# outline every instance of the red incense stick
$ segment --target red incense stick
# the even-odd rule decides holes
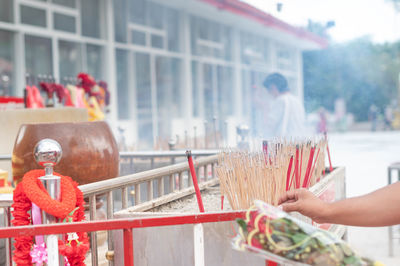
[[[304,178],[302,187],[305,188],[308,182],[309,174],[310,176],[310,171],[312,166],[313,158],[315,150],[315,147],[311,147],[310,153],[307,165],[306,173],[305,174],[305,178]]]
[[[297,144],[296,149],[296,164],[295,169],[296,187],[297,189],[300,188],[300,184],[299,167],[299,147]]]
[[[222,195],[221,198],[221,210],[223,210],[224,204],[224,195]]]
[[[287,172],[286,188],[286,192],[287,191],[290,189],[290,185],[291,181],[290,176],[292,168],[293,160],[293,156],[291,156]]]
[[[312,167],[309,175],[310,175],[309,179],[307,183],[307,187],[309,187],[311,181],[311,177],[314,171],[317,160],[318,162],[318,158],[320,150],[320,149],[318,149],[317,154],[315,158],[315,160]]]
[[[303,152],[303,147],[302,145],[301,152],[300,165],[299,166],[300,168],[299,173],[300,179],[301,181],[302,171],[302,166]]]
[[[263,151],[265,160],[265,164],[268,165],[268,143],[267,141],[263,141]]]
[[[192,157],[191,152],[190,150],[187,150],[186,153],[190,170],[193,182],[194,188],[195,188],[196,196],[200,212],[204,213],[204,208],[202,199],[199,187],[195,170]]]

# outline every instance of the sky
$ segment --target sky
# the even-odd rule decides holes
[[[298,26],[306,26],[308,19],[318,22],[326,22],[330,20],[334,20],[336,25],[328,30],[328,32],[335,42],[341,43],[360,37],[368,35],[373,41],[378,43],[389,42],[400,40],[400,13],[395,11],[393,5],[386,0],[244,0],[244,1],[291,24]],[[283,7],[281,12],[276,12],[276,5],[277,1],[283,3]]]

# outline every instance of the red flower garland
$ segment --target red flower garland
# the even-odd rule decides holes
[[[44,170],[32,170],[24,175],[23,181],[19,183],[14,191],[13,200],[13,216],[12,225],[17,226],[30,225],[32,222],[29,212],[33,203],[43,210],[59,218],[64,219],[77,207],[77,209],[70,218],[74,222],[84,220],[83,194],[79,189],[76,183],[69,177],[55,173],[53,174],[61,177],[61,203],[50,198],[38,177],[45,175]],[[88,238],[86,233],[77,233],[79,238],[78,241],[66,244],[60,240],[59,243],[59,249],[61,254],[66,256],[71,266],[80,266],[84,265],[85,255],[89,248]],[[33,242],[33,236],[23,236],[15,238],[14,248],[15,247],[13,259],[17,265],[32,265],[32,260],[30,253]]]

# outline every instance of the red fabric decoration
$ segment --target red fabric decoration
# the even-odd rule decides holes
[[[96,84],[96,82],[94,78],[88,74],[86,73],[80,72],[77,77],[80,82],[80,87],[82,87],[89,96],[92,96],[92,89]]]
[[[14,191],[13,200],[13,216],[12,225],[17,226],[29,225],[32,224],[31,217],[29,213],[33,202],[43,210],[61,219],[70,218],[73,222],[85,220],[83,202],[83,194],[79,189],[77,183],[73,181],[70,177],[65,176],[55,173],[53,174],[61,177],[61,202],[51,199],[38,177],[45,175],[44,170],[32,170],[24,175],[23,181],[19,183]],[[84,266],[85,255],[89,248],[88,238],[86,233],[76,233],[79,237],[78,240],[67,244],[60,240],[59,243],[59,250],[62,255],[66,256],[71,266]],[[17,266],[21,266],[32,265],[32,260],[30,253],[33,243],[33,236],[22,236],[15,238],[14,248],[15,247],[13,259]],[[73,213],[71,217],[67,217],[75,208],[77,208]]]
[[[41,209],[47,213],[59,218],[63,219],[75,208],[76,204],[76,192],[73,186],[72,180],[68,177],[63,177],[57,173],[56,175],[61,177],[61,202],[56,200],[52,199],[44,188],[42,182],[38,178],[44,175],[44,170],[33,170],[24,175],[22,182],[24,188],[24,192],[31,202],[33,202]]]

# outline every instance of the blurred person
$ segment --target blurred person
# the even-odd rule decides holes
[[[324,202],[309,191],[305,189],[299,189],[286,192],[281,196],[278,203],[285,212],[298,212],[310,218],[317,223],[325,223],[340,224],[352,226],[366,226],[371,227],[395,225],[400,224],[400,205],[396,204],[400,201],[400,181],[365,195],[345,199],[331,203]]]
[[[369,113],[368,114],[369,120],[371,123],[371,131],[376,131],[377,127],[378,117],[378,108],[373,104],[372,104],[369,109]]]
[[[384,129],[392,130],[393,114],[393,110],[391,106],[389,105],[388,107],[387,105],[384,111]]]
[[[264,129],[266,138],[283,137],[288,139],[291,138],[300,138],[306,136],[305,121],[305,111],[303,105],[298,98],[291,93],[286,78],[282,75],[278,73],[274,73],[267,76],[263,83],[263,85],[272,96],[274,99],[271,103],[268,113],[267,112],[266,124]]]
[[[317,125],[317,133],[326,133],[327,131],[327,121],[326,110],[322,107],[321,107],[318,112],[319,114],[319,121]]]

